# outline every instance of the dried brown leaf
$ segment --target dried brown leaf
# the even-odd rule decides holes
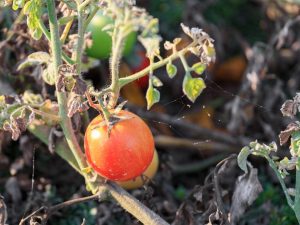
[[[80,112],[81,112],[85,111],[89,109],[89,104],[88,106],[87,102],[82,102],[81,96],[73,94],[70,98],[69,102],[68,103],[68,117],[72,117],[75,113]]]
[[[65,92],[64,76],[65,75],[59,74],[56,85],[58,93],[59,92]]]
[[[8,122],[7,120],[3,125],[3,130],[10,132],[12,134],[12,138],[13,140],[17,140],[22,132],[26,131],[26,126],[28,123],[24,117],[19,117],[17,118],[10,118],[12,119]],[[32,118],[32,115],[31,116]]]
[[[285,101],[280,110],[281,110],[281,111],[283,115],[283,116],[290,117],[294,117],[297,112],[297,106],[293,100],[289,100]]]
[[[74,76],[75,81],[75,85],[73,87],[71,91],[78,95],[84,95],[87,89],[87,84],[78,76]]]
[[[299,130],[300,129],[300,125],[299,124],[294,122],[295,123],[290,123],[285,130],[280,132],[279,137],[280,141],[280,145],[282,145],[286,143],[289,139],[292,133]]]

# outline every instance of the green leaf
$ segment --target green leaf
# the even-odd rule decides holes
[[[38,51],[40,52],[37,52],[33,53],[28,56],[28,59],[37,61],[41,63],[46,63],[50,61],[51,60],[51,56],[46,52]]]
[[[39,21],[43,11],[43,7],[42,3],[44,3],[40,0],[30,0],[32,1],[28,1],[24,6],[24,14],[27,15],[27,25],[29,29],[31,35],[35,40],[39,40],[43,34],[41,29],[40,26]]]
[[[33,7],[33,1],[29,1],[24,5],[24,9],[23,10],[26,15],[28,15],[29,14],[31,10],[33,10],[34,5]]]
[[[206,87],[204,80],[201,78],[192,78],[192,76],[188,73],[186,73],[183,83],[183,91],[190,101],[194,102],[201,93]]]
[[[67,16],[63,17],[58,20],[59,25],[64,25],[73,20],[74,19],[74,15],[70,16]]]
[[[155,103],[159,102],[160,98],[160,92],[151,85],[149,85],[146,95],[147,105],[147,109],[149,110]]]
[[[166,70],[169,77],[172,78],[177,74],[177,67],[170,62],[170,64],[169,62],[166,66]]]
[[[75,1],[73,0],[61,0],[62,2],[66,4],[69,9],[73,10],[77,10],[77,6]]]
[[[248,157],[251,153],[250,149],[247,145],[246,147],[243,147],[240,152],[237,158],[238,166],[246,173],[248,172],[247,165],[247,159]]]
[[[30,66],[40,65],[41,64],[45,63],[49,63],[51,59],[51,57],[48,53],[40,51],[31,54],[18,66],[17,70],[21,70],[26,68]]]
[[[45,82],[50,85],[54,85],[56,80],[55,73],[55,69],[56,69],[53,64],[54,63],[49,63],[47,68],[44,71],[43,69],[42,77]]]
[[[201,75],[205,70],[206,69],[206,65],[200,62],[195,64],[192,66],[193,71],[198,74]]]
[[[159,87],[163,86],[163,84],[160,79],[155,76],[152,76],[152,82],[154,87]]]
[[[215,47],[214,49],[213,45],[204,45],[204,50],[207,55],[207,56],[211,57],[215,57],[215,53],[216,55],[215,51]]]
[[[19,8],[23,8],[25,1],[26,0],[14,0],[12,5],[12,9],[14,10],[18,10]]]

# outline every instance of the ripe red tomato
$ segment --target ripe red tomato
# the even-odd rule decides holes
[[[117,183],[122,187],[125,189],[129,190],[138,188],[143,186],[145,182],[148,179],[152,179],[155,175],[157,171],[158,167],[159,161],[158,155],[156,150],[155,149],[153,158],[151,162],[151,163],[142,175],[146,177],[142,178],[143,177],[139,176],[131,180],[125,181],[118,181]]]
[[[93,119],[88,126],[85,134],[84,143],[85,153],[88,161],[92,168],[103,177],[115,181],[124,181],[132,179],[142,174],[150,164],[153,158],[154,150],[154,141],[152,133],[146,123],[138,116],[130,112],[123,110],[117,116],[128,117],[128,119],[122,120],[114,124],[109,135],[108,134],[108,129],[106,125],[100,126],[104,119],[100,115]]]
[[[113,20],[109,17],[104,15],[103,14],[101,10],[99,10],[89,24],[86,30],[91,32],[92,41],[92,46],[86,49],[87,55],[94,58],[100,59],[104,59],[109,58],[110,54],[111,54],[112,44],[111,36],[105,31],[101,30],[106,26],[110,24],[113,24]],[[132,50],[136,42],[136,32],[131,32],[127,37],[125,41],[124,49],[123,50],[123,55],[129,55]]]

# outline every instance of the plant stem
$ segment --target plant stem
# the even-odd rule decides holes
[[[189,67],[187,62],[185,58],[184,59],[184,54],[183,53],[179,53],[179,56],[183,66],[186,72],[190,72],[190,67]]]
[[[85,0],[85,1],[81,3],[78,7],[79,11],[83,10],[92,0]]]
[[[81,60],[83,47],[84,41],[84,31],[83,18],[84,20],[83,11],[84,9],[79,6],[78,7],[78,17],[77,15],[78,21],[78,35],[77,40],[76,51],[74,56],[76,65],[76,71],[79,76],[81,73]]]
[[[113,183],[108,185],[107,186],[107,187],[110,193],[122,207],[135,217],[142,223],[146,225],[170,225],[165,221],[158,215],[148,208],[143,204],[136,199],[123,189],[121,188],[117,185]]]
[[[110,108],[114,108],[118,99],[120,90],[119,79],[119,64],[122,54],[124,39],[122,32],[115,26],[115,28],[112,37],[112,53],[110,61],[110,68],[112,80],[110,87],[111,90],[113,91],[112,100],[109,105],[110,105]]]
[[[299,224],[300,224],[300,168],[297,167],[299,166],[297,166],[296,169],[296,188],[295,186],[296,192],[295,199],[294,208],[293,208]],[[298,161],[297,165],[298,165],[299,165],[300,165],[299,162],[300,164],[300,159],[298,156]]]
[[[84,31],[86,31],[87,27],[97,12],[98,12],[99,8],[100,7],[96,6],[95,7],[88,17],[85,21],[84,26]]]
[[[41,18],[39,20],[39,25],[43,33],[49,42],[51,42],[51,35],[50,33],[43,22]],[[71,58],[67,56],[65,52],[62,52],[62,59],[67,63],[71,65],[75,63],[74,62]]]
[[[268,156],[266,156],[266,158],[268,161],[270,166],[274,171],[275,172],[278,179],[284,192],[285,196],[289,206],[293,209],[294,209],[294,205],[293,200],[292,200],[290,195],[289,194],[286,186],[285,183],[277,169],[276,165],[272,159]]]
[[[177,52],[174,52],[173,54],[166,58],[155,63],[154,63],[146,68],[132,75],[125,77],[119,79],[119,84],[120,88],[121,88],[129,83],[142,77],[149,73],[152,70],[154,70],[161,67],[174,60],[180,57],[180,55],[184,55],[185,53],[189,51],[188,48],[196,45],[195,41],[194,43],[193,41],[190,45],[183,49]]]
[[[59,35],[59,31],[57,18],[55,12],[55,1],[53,0],[47,0],[47,7],[49,19],[50,35],[50,43],[52,51],[53,57],[53,61],[55,68],[57,68],[62,64],[61,55],[62,52],[61,47]],[[56,69],[55,71],[56,79],[58,76],[58,69]]]
[[[66,93],[57,91],[56,93],[59,107],[59,114],[61,121],[60,125],[61,125],[63,131],[68,144],[75,158],[80,170],[82,170],[88,166],[83,153],[79,144],[78,139],[75,134],[72,125],[72,121],[67,115],[67,98]],[[56,79],[58,76],[58,67],[62,64],[61,55],[61,46],[59,34],[58,29],[58,25],[57,18],[55,12],[55,0],[47,0],[47,4],[49,19],[50,30],[51,36],[51,48],[52,50],[54,67],[56,68],[55,73]],[[89,186],[94,193],[97,188],[94,183],[90,183],[88,175],[85,175],[86,181]]]
[[[98,98],[98,103],[99,101],[100,108],[103,114],[103,116],[105,120],[107,125],[109,125],[110,112],[109,111],[104,105],[102,99],[100,98],[102,97]]]

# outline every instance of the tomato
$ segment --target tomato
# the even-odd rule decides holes
[[[148,179],[152,179],[155,175],[157,171],[158,167],[159,161],[158,155],[156,150],[155,149],[153,158],[151,162],[151,163],[142,175],[146,178],[143,178],[140,176],[128,181],[121,181],[117,182],[120,186],[128,190],[135,189],[143,186],[145,182]]]
[[[108,133],[108,129],[100,115],[93,119],[90,124],[89,124],[85,133],[84,144],[85,152],[87,160],[93,169],[103,177],[115,181],[124,181],[129,180],[141,175],[145,171],[152,161],[154,152],[154,141],[152,133],[146,123],[138,116],[130,112],[121,109],[117,116],[126,117],[126,119],[116,122],[111,129],[109,136]]]
[[[86,49],[87,55],[94,58],[100,59],[104,59],[109,58],[110,54],[111,54],[112,44],[111,36],[105,31],[101,30],[106,26],[110,24],[113,24],[113,20],[109,17],[104,15],[101,11],[98,11],[97,13],[91,21],[87,28],[87,31],[91,32],[92,44],[93,45]],[[131,52],[136,41],[136,34],[137,33],[133,32],[126,37],[123,53],[123,55],[127,55]]]

